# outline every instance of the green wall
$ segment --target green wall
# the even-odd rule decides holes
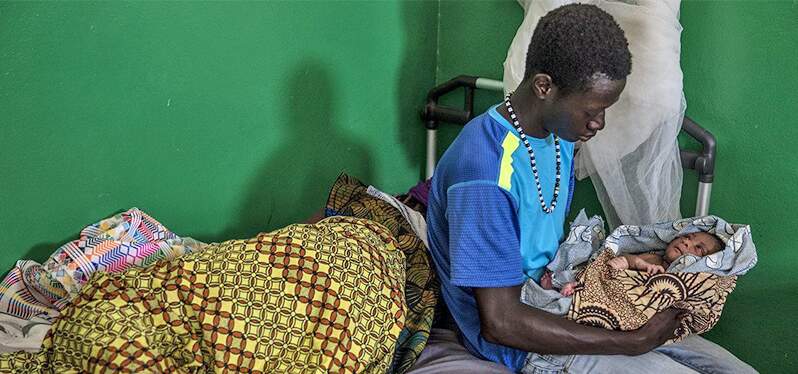
[[[84,2],[0,2],[0,241],[2,245],[1,274],[20,258],[45,259],[60,244],[75,237],[83,226],[135,205],[178,233],[209,242],[246,236],[301,220],[323,206],[329,186],[342,169],[386,190],[399,193],[415,183],[423,171],[423,129],[417,114],[427,91],[434,82],[438,2],[385,1],[381,2],[283,2]]]
[[[417,112],[430,85],[463,74],[500,78],[507,49],[523,16],[515,1],[396,1],[378,2],[152,3],[0,3],[0,241],[3,245],[0,269],[8,269],[18,257],[41,260],[85,225],[127,207],[138,206],[180,234],[210,241],[246,236],[302,219],[323,204],[327,187],[342,168],[393,193],[404,190],[420,177],[424,142]],[[797,282],[791,275],[798,263],[787,229],[798,206],[793,186],[798,185],[798,157],[788,142],[795,138],[798,77],[795,51],[798,46],[798,6],[794,1],[762,2],[685,1],[682,7],[684,80],[689,115],[715,134],[719,141],[718,164],[710,211],[734,222],[751,223],[761,263],[740,281],[725,310],[723,320],[707,336],[764,372],[788,372],[798,364],[798,353],[791,342],[793,327],[787,323],[798,307]],[[589,180],[578,184],[574,206],[601,213]],[[686,173],[683,213],[692,214],[695,198],[694,174]],[[499,94],[479,94],[477,101],[482,109],[499,100]],[[441,151],[457,130],[449,126],[442,131]]]
[[[749,274],[739,280],[737,290],[731,295],[720,324],[708,334],[709,338],[729,348],[763,372],[794,372],[798,364],[798,349],[793,341],[796,336],[792,319],[798,306],[798,281],[793,275],[798,265],[798,258],[791,230],[798,221],[795,215],[798,210],[798,156],[792,143],[798,135],[798,95],[795,90],[798,85],[798,3],[791,1],[769,2],[712,2],[690,1],[682,5],[682,62],[689,115],[713,133],[718,140],[718,157],[715,183],[710,211],[731,221],[750,224],[761,262]],[[693,201],[695,194],[684,197],[683,201]]]
[[[791,143],[798,137],[798,120],[794,113],[798,107],[798,53],[798,4],[794,1],[687,1],[681,6],[682,40],[682,63],[688,107],[687,114],[713,133],[718,141],[718,159],[710,212],[736,223],[751,224],[760,259],[758,266],[739,281],[737,289],[728,299],[722,320],[706,337],[725,347],[764,373],[794,372],[798,359],[792,318],[798,308],[798,281],[792,276],[798,266],[798,258],[789,229],[798,210],[798,195],[794,188],[798,183],[798,155]],[[437,81],[441,82],[459,74],[477,75],[501,79],[506,51],[523,17],[522,11],[515,1],[458,2],[443,0],[441,4],[441,22]],[[591,215],[601,213],[591,182],[586,180],[579,182],[573,204],[574,208],[585,207]],[[686,171],[681,211],[687,216],[694,213],[697,182],[695,172]],[[500,99],[500,95],[484,94],[478,101],[483,109]],[[690,139],[680,139],[687,148],[696,146]],[[456,129],[445,130],[447,139],[452,137]]]

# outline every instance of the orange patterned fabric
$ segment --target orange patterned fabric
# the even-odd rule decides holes
[[[580,276],[567,317],[583,324],[617,330],[633,330],[642,326],[657,312],[673,306],[690,312],[676,333],[677,338],[672,341],[680,340],[689,334],[698,334],[706,332],[714,326],[719,319],[727,297],[736,286],[736,276],[723,277],[707,273],[668,273],[652,274],[631,270],[613,270],[606,262],[613,257],[612,251],[606,250],[590,264]]]
[[[313,225],[294,225],[247,240],[236,240],[210,245],[205,249],[146,269],[138,269],[119,274],[96,273],[54,324],[39,353],[14,353],[0,356],[0,372],[150,372],[351,373],[386,372],[391,362],[397,338],[403,328],[406,310],[403,289],[405,283],[404,256],[388,229],[372,221],[347,217],[332,217]]]

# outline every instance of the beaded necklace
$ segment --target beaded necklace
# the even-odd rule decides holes
[[[549,214],[553,212],[556,206],[559,193],[561,174],[561,163],[559,138],[553,134],[555,144],[556,166],[556,176],[553,197],[550,206],[547,206],[544,200],[542,189],[536,163],[534,152],[518,120],[510,101],[510,95],[507,95],[504,101],[517,132],[518,132],[523,143],[526,147],[530,157],[531,166],[536,184],[540,203],[542,209],[545,213]]]

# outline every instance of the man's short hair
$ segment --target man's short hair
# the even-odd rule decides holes
[[[586,90],[597,72],[603,74],[612,80],[625,79],[631,73],[631,56],[624,32],[610,15],[594,5],[580,4],[568,4],[552,10],[540,19],[531,38],[527,53],[525,74],[524,79],[539,73],[548,74],[564,94]]]

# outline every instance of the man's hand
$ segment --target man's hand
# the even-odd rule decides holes
[[[685,310],[674,308],[670,308],[657,313],[644,325],[636,331],[641,339],[639,351],[634,354],[643,354],[652,350],[663,344],[668,340],[674,338],[676,330],[680,327],[682,320],[687,316],[689,312]]]

